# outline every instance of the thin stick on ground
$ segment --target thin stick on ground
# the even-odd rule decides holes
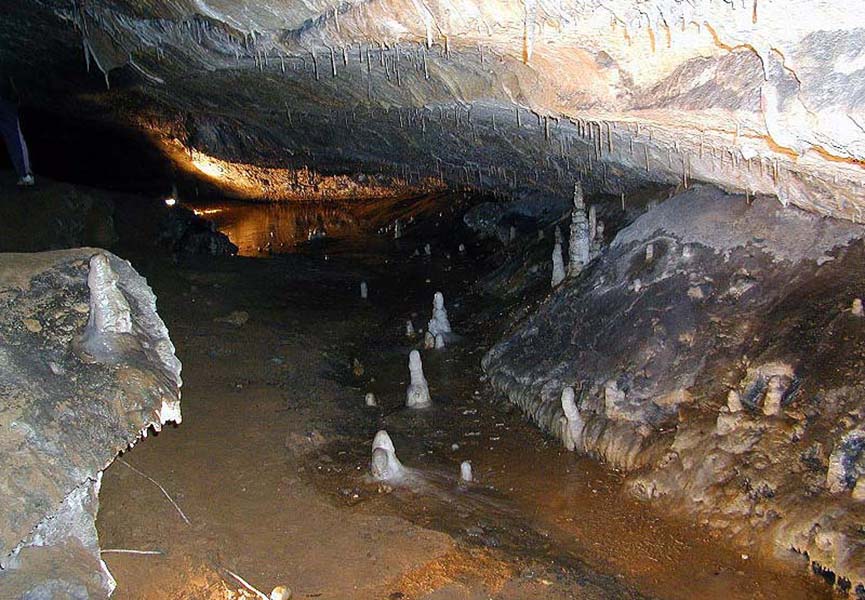
[[[223,567],[224,572],[225,571],[245,587],[257,595],[264,600],[269,600],[269,597],[259,590],[250,584],[245,580],[241,577],[232,571],[228,569]]]
[[[157,550],[140,550],[130,549],[112,548],[100,550],[100,553],[105,554],[109,553],[120,554],[145,555],[162,555],[164,552]]]
[[[153,479],[124,460],[118,457],[116,460],[120,462],[139,475],[145,478],[158,487],[163,494],[174,507],[180,515],[184,522],[188,525],[191,523],[180,507],[168,493],[163,486]]]

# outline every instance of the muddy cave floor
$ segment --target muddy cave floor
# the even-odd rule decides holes
[[[191,521],[187,526],[157,487],[117,460],[104,474],[97,526],[103,548],[158,550],[162,555],[104,554],[118,585],[115,598],[227,598],[241,587],[225,572],[229,568],[266,593],[277,584],[290,585],[296,598],[722,598],[832,598],[831,589],[809,574],[802,560],[781,561],[727,545],[717,533],[655,511],[622,493],[620,476],[588,458],[577,457],[540,432],[486,386],[478,363],[495,336],[495,301],[472,293],[472,283],[500,257],[489,256],[489,247],[471,241],[466,256],[455,252],[459,243],[445,219],[438,228],[416,225],[399,243],[370,231],[347,243],[313,244],[301,252],[277,256],[175,261],[140,246],[117,249],[150,281],[183,365],[183,422],[139,443],[122,459],[164,486]],[[405,319],[424,328],[434,291],[444,291],[452,323],[463,340],[445,350],[422,352],[435,408],[413,412],[404,408],[408,352],[422,341],[405,337]],[[367,482],[370,442],[379,428],[392,434],[401,462],[419,472],[421,482],[410,488],[388,488]],[[459,462],[472,460],[476,482],[466,487],[458,484]],[[249,320],[240,325],[220,320],[235,311],[246,311]],[[428,240],[433,248],[432,258],[410,256]],[[379,407],[366,408],[363,394],[374,391]],[[359,281],[369,282],[369,300],[359,298]]]

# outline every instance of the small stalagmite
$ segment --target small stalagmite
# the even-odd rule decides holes
[[[430,331],[426,331],[424,335],[424,349],[435,349],[435,337]]]
[[[424,247],[424,252],[426,256],[431,256],[431,247],[429,243],[426,243]]]
[[[854,315],[852,316],[861,317],[865,316],[865,310],[863,310],[863,301],[859,298],[855,298],[852,303],[851,312]]]
[[[591,245],[589,226],[589,220],[587,216],[582,187],[579,181],[574,184],[573,206],[570,229],[568,275],[572,277],[577,276],[589,262]]]
[[[360,284],[360,295],[362,299],[367,299],[368,297],[368,287],[366,281],[362,281]]]
[[[375,407],[377,406],[377,402],[374,393],[370,392],[365,395],[365,405],[368,407]]]
[[[405,474],[405,469],[398,459],[395,452],[395,448],[391,439],[386,431],[380,430],[376,434],[372,444],[371,475],[376,481],[392,481],[400,478]]]
[[[410,320],[406,320],[405,329],[405,335],[408,337],[414,337],[415,333],[414,327],[412,321]]]
[[[427,382],[424,376],[420,353],[416,350],[412,350],[409,356],[410,384],[407,389],[406,402],[406,406],[410,408],[425,408],[432,405]]]
[[[576,405],[575,392],[573,387],[567,387],[563,389],[561,396],[561,404],[564,415],[562,435],[563,443],[568,450],[573,451],[580,445],[584,426],[584,422]]]
[[[473,475],[471,462],[467,460],[461,463],[460,468],[460,479],[464,482],[469,483],[473,481]]]
[[[443,335],[441,334],[437,334],[434,339],[434,349],[444,349],[445,347],[445,340]]]
[[[434,293],[432,317],[428,323],[428,331],[434,336],[441,334],[448,334],[452,332],[444,302],[444,298],[441,292]]]
[[[564,280],[566,275],[565,272],[563,256],[561,244],[559,241],[556,241],[552,253],[552,268],[551,287],[555,288]]]

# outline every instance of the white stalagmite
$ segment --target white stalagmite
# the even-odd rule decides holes
[[[434,293],[432,317],[428,323],[428,331],[434,336],[441,334],[448,334],[452,332],[444,302],[444,298],[441,292]]]
[[[430,256],[431,256],[431,247],[429,243],[426,243],[424,247],[424,251],[425,255]]]
[[[360,285],[360,295],[362,299],[367,299],[368,297],[368,287],[366,282],[362,281]]]
[[[435,349],[435,336],[427,330],[424,335],[424,349]]]
[[[373,440],[372,447],[371,474],[373,478],[379,481],[389,481],[398,479],[404,475],[405,469],[397,458],[392,440],[386,431],[380,429]]]
[[[645,252],[645,262],[648,263],[652,262],[654,255],[654,248],[653,244],[649,243],[646,247]]]
[[[582,187],[579,181],[574,184],[574,194],[570,230],[568,275],[572,277],[580,273],[590,259],[591,240],[589,234],[589,224],[587,216]]]
[[[852,303],[851,311],[852,315],[857,317],[861,317],[865,316],[865,310],[863,310],[863,301],[859,298],[855,298]]]
[[[87,329],[87,335],[131,333],[132,328],[131,314],[129,305],[121,290],[117,286],[118,277],[111,268],[107,255],[97,254],[90,259],[90,268],[88,276],[88,285],[90,292],[90,311]]]
[[[434,348],[437,349],[443,349],[445,346],[445,340],[443,335],[441,334],[437,334],[434,339]]]
[[[407,390],[406,401],[407,408],[424,408],[430,406],[431,402],[428,385],[424,376],[420,353],[416,350],[412,350],[409,356],[410,384]]]
[[[462,481],[468,483],[473,481],[473,476],[471,462],[469,461],[463,461],[460,466],[460,477]]]
[[[405,333],[407,337],[412,337],[415,335],[415,331],[411,320],[407,320],[405,326]]]
[[[561,396],[561,404],[564,415],[563,422],[562,436],[564,445],[568,450],[572,451],[580,446],[584,424],[575,400],[575,392],[573,387],[567,387],[563,389]]]
[[[554,245],[552,256],[552,268],[551,287],[556,288],[566,277],[561,243],[557,240]],[[557,227],[556,231],[559,231]]]
[[[365,405],[368,407],[376,407],[377,405],[376,399],[374,393],[370,392],[365,395]]]
[[[465,245],[461,243],[458,248],[459,253],[463,254],[464,252],[465,254],[466,249]]]

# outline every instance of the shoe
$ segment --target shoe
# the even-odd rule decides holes
[[[27,186],[31,186],[35,185],[35,179],[32,174],[28,174],[18,180],[17,185],[22,187]]]

